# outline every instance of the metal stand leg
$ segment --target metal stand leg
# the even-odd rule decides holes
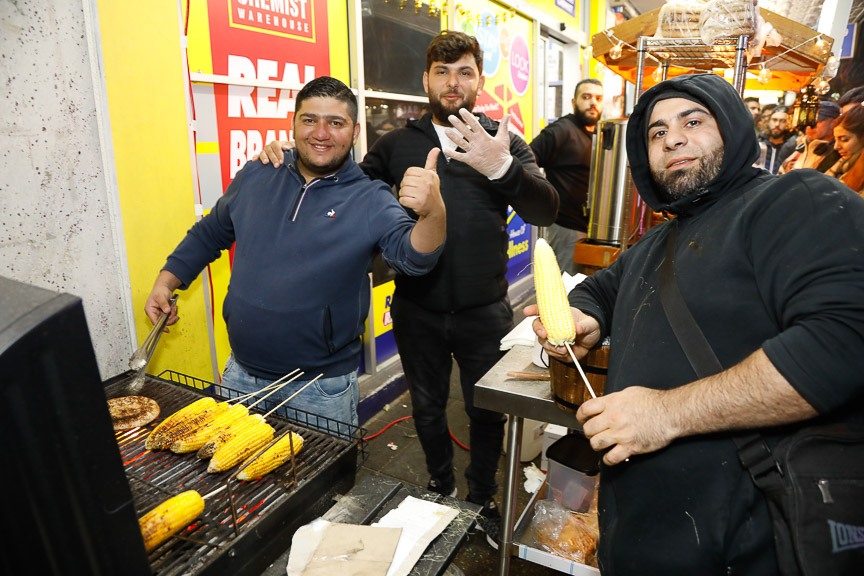
[[[502,531],[499,549],[499,576],[508,576],[512,551],[511,550],[515,519],[516,489],[517,491],[519,464],[521,453],[521,441],[523,422],[523,418],[519,416],[508,415],[507,454],[508,454],[506,476],[506,484],[503,502]]]

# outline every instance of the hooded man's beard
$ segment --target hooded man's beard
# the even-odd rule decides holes
[[[662,171],[656,171],[652,168],[651,173],[654,180],[665,194],[669,202],[685,197],[706,186],[719,175],[724,157],[724,151],[722,143],[714,149],[706,152],[701,158],[698,167],[686,170]]]

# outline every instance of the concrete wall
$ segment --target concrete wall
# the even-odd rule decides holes
[[[98,44],[98,26],[91,0],[0,0],[0,110],[0,275],[59,292],[66,292],[82,298],[102,378],[107,378],[127,369],[127,362],[134,348],[129,291],[117,198],[113,178],[109,134],[104,117],[104,93]]]

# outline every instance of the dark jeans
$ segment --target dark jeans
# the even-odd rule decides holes
[[[394,335],[412,401],[414,425],[425,454],[428,473],[431,477],[448,484],[454,481],[453,464],[453,445],[449,433],[446,413],[453,359],[457,361],[465,408],[470,420],[470,463],[465,472],[471,501],[484,503],[495,495],[497,488],[495,477],[503,445],[505,415],[500,413],[474,407],[474,385],[504,354],[500,349],[500,341],[513,327],[513,313],[508,301],[503,300],[490,305],[454,313],[431,312],[406,299],[395,297],[391,306]]]

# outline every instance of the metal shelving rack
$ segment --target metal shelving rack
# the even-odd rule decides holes
[[[636,95],[637,101],[642,92],[646,58],[650,57],[658,62],[662,70],[662,80],[667,79],[669,67],[689,69],[695,72],[710,72],[721,67],[734,70],[733,87],[743,96],[747,67],[746,52],[749,40],[747,35],[738,36],[718,39],[711,45],[704,44],[700,38],[663,38],[644,36],[638,38],[637,52]]]

